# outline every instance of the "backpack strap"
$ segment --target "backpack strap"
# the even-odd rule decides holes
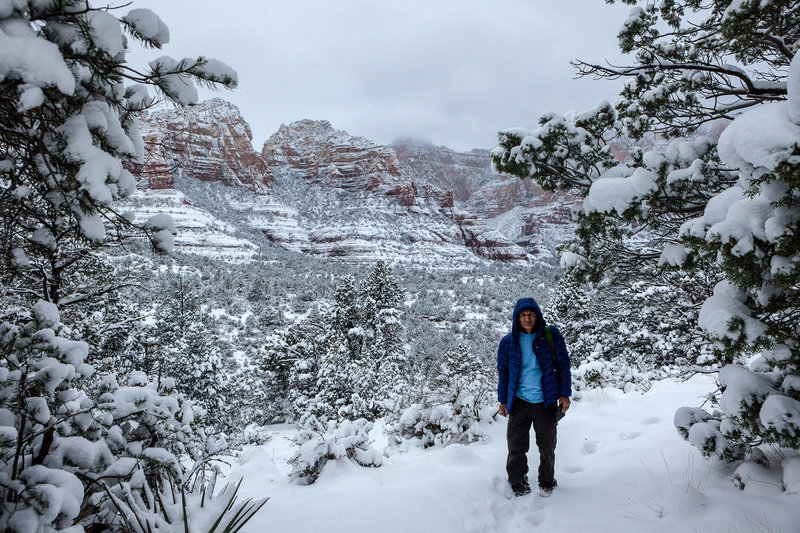
[[[560,371],[558,364],[553,336],[549,324],[544,329],[545,337],[550,347],[554,367],[557,373]]]

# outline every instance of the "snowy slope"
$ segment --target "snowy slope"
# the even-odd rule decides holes
[[[244,475],[243,495],[272,498],[243,531],[320,532],[527,532],[536,530],[556,532],[748,532],[797,533],[800,516],[796,495],[782,493],[780,479],[767,479],[738,490],[730,483],[731,471],[724,466],[711,464],[678,436],[671,421],[675,410],[681,405],[696,405],[714,383],[709,377],[697,377],[687,383],[659,382],[647,394],[623,394],[617,390],[593,391],[582,402],[575,402],[567,418],[560,424],[556,470],[559,486],[549,500],[533,494],[513,499],[505,481],[505,420],[486,425],[489,441],[467,446],[457,445],[426,451],[414,448],[405,453],[393,453],[379,469],[362,468],[345,461],[327,465],[317,483],[308,487],[289,483],[285,461],[292,449],[285,437],[292,431],[286,426],[276,428],[277,436],[263,446],[246,449],[244,463],[231,470],[230,480]]]
[[[135,215],[135,222],[141,222],[156,214],[162,213],[171,216],[175,222],[176,231],[175,242],[177,249],[183,252],[211,257],[230,262],[248,261],[257,253],[258,246],[247,240],[234,236],[236,228],[232,225],[219,219],[207,211],[194,206],[183,192],[173,189],[138,191],[127,200],[118,204],[121,211],[131,210]]]

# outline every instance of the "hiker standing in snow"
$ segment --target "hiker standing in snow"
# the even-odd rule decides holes
[[[501,340],[497,356],[499,413],[504,416],[509,416],[507,431],[508,455],[506,468],[509,482],[515,495],[519,496],[531,492],[528,480],[527,453],[530,446],[530,429],[533,425],[540,456],[538,475],[538,482],[541,496],[548,496],[557,485],[554,473],[557,421],[569,410],[571,391],[570,359],[563,337],[555,326],[547,326],[537,303],[533,298],[521,298],[516,304],[513,315],[512,331]]]

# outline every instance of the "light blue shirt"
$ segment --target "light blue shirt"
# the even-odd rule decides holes
[[[536,337],[536,334],[528,334],[520,332],[519,337],[519,341],[522,357],[522,364],[516,392],[516,396],[530,403],[539,403],[543,402],[542,379],[542,372],[532,348],[533,341]]]

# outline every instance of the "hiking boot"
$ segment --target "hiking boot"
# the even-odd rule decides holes
[[[550,497],[554,488],[558,486],[557,480],[553,479],[552,485],[547,485],[539,484],[539,493],[541,497]]]
[[[515,496],[522,496],[531,492],[531,488],[527,477],[526,475],[521,483],[511,484],[512,491]]]

